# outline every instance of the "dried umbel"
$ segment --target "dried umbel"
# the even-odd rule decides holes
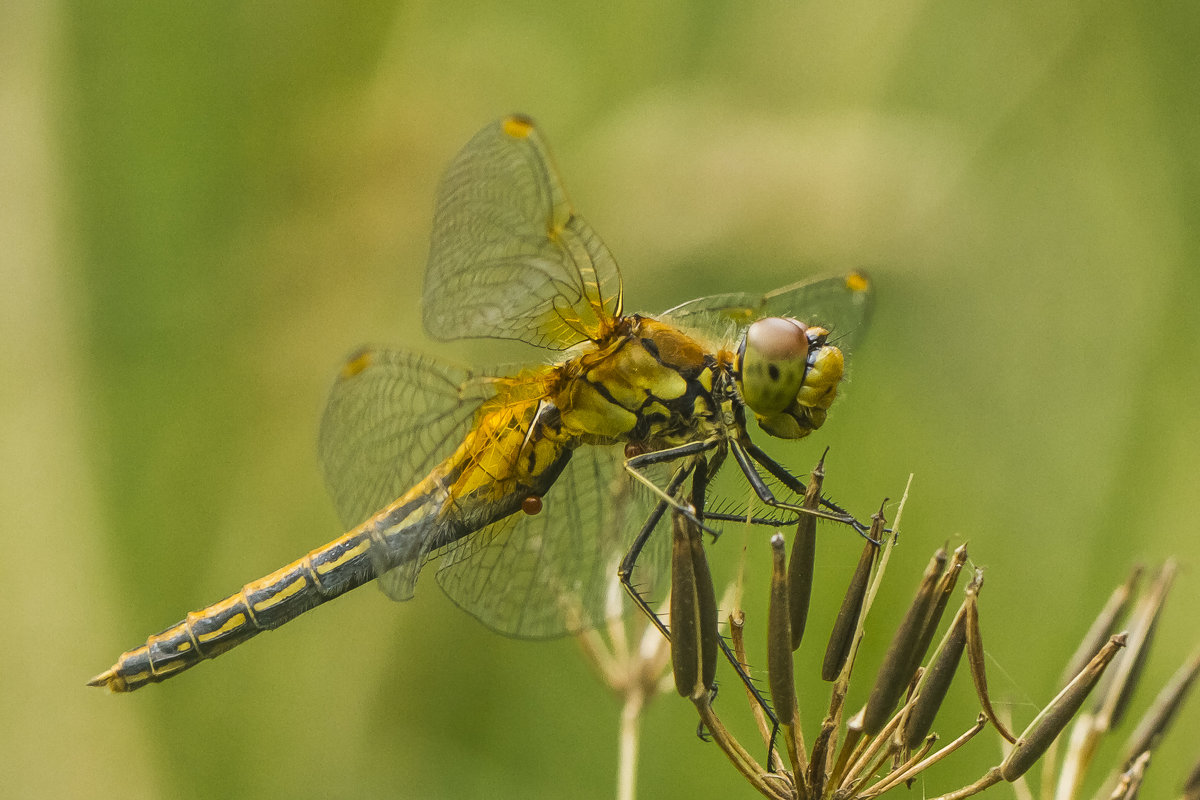
[[[815,558],[815,515],[800,515],[789,556],[782,533],[770,538],[773,563],[767,624],[767,677],[772,709],[768,709],[749,678],[742,612],[729,615],[730,641],[769,759],[761,765],[721,722],[707,690],[717,646],[711,589],[698,527],[679,514],[674,521],[676,596],[672,601],[672,644],[677,690],[695,704],[704,728],[738,771],[761,795],[780,800],[848,800],[877,797],[909,784],[989,726],[1004,740],[1003,757],[977,780],[942,795],[941,800],[971,797],[1000,782],[1021,782],[1021,796],[1065,800],[1078,797],[1098,739],[1111,731],[1124,712],[1175,569],[1168,561],[1125,623],[1126,633],[1116,633],[1133,590],[1133,579],[1115,593],[1064,674],[1061,690],[1018,735],[1013,735],[993,707],[988,688],[978,606],[983,574],[974,570],[963,597],[940,639],[936,635],[967,561],[966,547],[934,553],[876,674],[866,705],[848,717],[844,708],[867,615],[884,574],[900,523],[887,531],[881,510],[874,521],[826,646],[820,677],[831,684],[829,706],[809,746],[799,718],[794,657],[805,632]],[[1169,683],[1134,731],[1118,766],[1098,797],[1135,798],[1152,751],[1169,724],[1200,667],[1199,650]],[[949,686],[964,657],[981,707],[976,723],[940,748],[933,727]],[[823,473],[819,465],[812,475],[803,506],[817,510]],[[1043,779],[1037,791],[1023,784],[1026,771],[1041,759]],[[1053,744],[1074,719],[1075,728],[1065,749]],[[1095,708],[1081,711],[1091,696]]]

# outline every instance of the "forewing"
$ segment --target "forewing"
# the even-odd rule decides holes
[[[543,139],[530,119],[512,116],[485,127],[459,152],[444,176],[439,187],[423,296],[424,326],[434,338],[496,337],[520,340],[551,349],[564,349],[583,340],[599,338],[621,310],[621,279],[614,259],[590,226],[574,212],[564,192]]]
[[[563,473],[543,499],[543,510],[537,515],[514,514],[445,550],[436,577],[449,596],[459,605],[499,633],[526,638],[546,638],[593,627],[622,612],[625,597],[617,581],[617,567],[648,516],[654,500],[648,491],[631,479],[624,469],[621,448],[584,446],[576,450]],[[639,589],[654,598],[655,586],[668,563],[669,530],[656,530],[643,550],[634,579]]]
[[[728,339],[727,344],[733,341],[750,322],[766,316],[792,317],[810,326],[819,325],[830,331],[829,341],[847,353],[851,352],[868,323],[872,302],[872,291],[869,279],[863,272],[852,272],[845,275],[801,281],[764,294],[734,293],[711,296],[686,302],[663,313],[659,318],[719,340]]]
[[[319,440],[319,457],[328,489],[345,528],[353,527],[402,495],[454,450],[470,427],[480,404],[494,393],[489,382],[465,370],[430,357],[403,351],[363,350],[347,362],[334,385],[322,421]]]

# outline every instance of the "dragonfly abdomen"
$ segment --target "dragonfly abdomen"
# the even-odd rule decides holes
[[[106,686],[114,692],[132,691],[150,683],[160,682],[244,642],[263,631],[275,628],[311,609],[373,579],[377,573],[370,553],[372,522],[366,524],[267,576],[246,585],[238,592],[202,610],[190,612],[186,618],[158,634],[149,637],[145,644],[123,654],[112,668],[92,679],[89,685]]]
[[[433,551],[518,510],[530,494],[542,495],[565,465],[571,451],[563,445],[551,449],[557,457],[549,465],[542,465],[536,484],[527,489],[510,477],[502,498],[463,496],[447,507],[450,497],[443,485],[481,469],[468,440],[458,451],[399,499],[346,534],[269,575],[248,584],[238,592],[202,610],[189,613],[184,620],[147,639],[146,643],[121,655],[113,667],[89,681],[89,685],[106,687],[115,692],[126,692],[164,680],[247,641],[262,631],[273,629],[311,609],[387,573],[385,591],[396,600],[411,598],[418,572]],[[507,459],[491,466],[516,466]]]

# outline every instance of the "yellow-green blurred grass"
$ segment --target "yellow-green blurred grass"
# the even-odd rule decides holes
[[[614,6],[582,16],[573,6],[537,3],[466,7],[311,4],[302,10],[227,5],[163,10],[120,4],[5,9],[7,115],[33,124],[0,126],[13,174],[3,219],[5,275],[4,504],[9,551],[5,674],[14,715],[0,746],[23,794],[108,796],[118,784],[142,796],[273,796],[291,791],[340,796],[609,796],[614,778],[616,711],[568,643],[530,644],[496,638],[452,607],[426,576],[416,600],[400,607],[365,589],[164,686],[113,699],[82,685],[125,647],[340,532],[321,489],[313,442],[325,391],[341,358],[362,342],[425,347],[416,305],[437,176],[456,149],[489,118],[521,110],[542,122],[572,196],[624,266],[628,307],[651,312],[704,292],[777,287],[801,275],[865,265],[877,280],[879,305],[840,406],[812,443],[772,449],[802,472],[830,444],[828,491],[864,515],[916,473],[900,558],[920,562],[936,540],[962,535],[996,576],[983,610],[991,654],[1012,679],[1017,721],[1044,701],[1085,622],[1134,559],[1179,555],[1184,568],[1153,669],[1165,677],[1194,641],[1191,506],[1196,465],[1196,122],[1188,92],[1195,13],[1189,6],[1084,10],[1065,3],[989,7],[930,4]],[[737,783],[715,758],[697,760],[687,704],[663,702],[650,709],[641,779],[647,797],[725,794]],[[1152,764],[1148,791],[1171,792],[1194,753],[1176,740]],[[857,544],[824,538],[825,593],[839,592]],[[724,539],[709,549],[716,569],[738,550]],[[468,359],[473,350],[456,344],[436,351]],[[766,573],[766,540],[752,569]]]

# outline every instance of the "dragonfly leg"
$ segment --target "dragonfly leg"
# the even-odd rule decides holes
[[[703,510],[702,499],[698,509],[694,510],[682,503],[677,498],[669,502],[670,498],[675,495],[691,471],[691,467],[681,467],[672,478],[665,489],[651,483],[657,495],[662,498],[649,515],[620,564],[618,570],[618,578],[622,586],[635,604],[655,625],[666,638],[670,639],[669,631],[655,610],[632,583],[632,577],[637,559],[668,507],[683,507],[681,512],[692,518],[698,517],[724,521],[777,527],[795,524],[796,522],[721,513],[708,513]],[[644,482],[649,482],[649,478],[630,470]],[[689,448],[687,455],[694,454],[695,449]],[[696,519],[697,524],[701,524],[701,519]],[[740,675],[742,670],[736,666]],[[657,453],[645,454],[652,456]]]
[[[717,447],[721,440],[714,438],[708,440],[688,443],[684,445],[646,453],[625,460],[625,469],[637,480],[648,488],[677,513],[682,515],[691,522],[715,538],[720,534],[705,525],[701,517],[693,508],[673,495],[678,486],[664,490],[641,471],[649,466],[693,457]]]
[[[786,469],[752,442],[730,441],[730,448],[741,471],[761,501],[772,508],[811,515],[848,525],[862,536],[869,538],[869,528],[840,507],[822,498],[820,502],[826,511],[807,509],[800,506],[779,501],[758,472],[755,461],[762,466],[792,492],[803,495],[806,487]]]
[[[664,636],[670,641],[670,632],[658,614],[632,582],[632,575],[637,559],[655,528],[668,508],[668,500],[661,500],[653,509],[618,567],[618,578],[622,586],[640,611],[645,614]],[[690,472],[690,467],[681,467],[675,473],[665,491],[658,491],[666,495],[676,493]]]
[[[651,621],[667,639],[671,639],[670,632],[658,614],[633,584],[632,575],[637,559],[668,507],[668,498],[676,498],[680,487],[690,474],[694,474],[692,493],[693,515],[702,520],[705,516],[703,504],[709,470],[685,466],[678,469],[665,489],[658,489],[658,494],[663,497],[647,518],[618,569],[618,579],[635,604]],[[717,636],[717,643],[722,652],[753,699],[760,706],[771,723],[773,731],[768,753],[773,752],[775,736],[779,726],[778,720],[769,702],[735,654],[724,636]],[[714,513],[711,518],[779,527],[780,521]],[[689,447],[687,456],[703,451]],[[715,681],[711,690],[715,696],[716,688]],[[677,498],[673,505],[680,504]]]
[[[777,529],[794,527],[799,522],[799,517],[787,518],[776,518],[752,516],[746,513],[735,513],[706,511],[705,516],[706,520],[766,526]]]
[[[766,469],[790,490],[799,495],[803,495],[807,489],[804,484],[754,442],[748,440],[743,443],[752,458]],[[855,527],[861,524],[847,511],[837,504],[823,497],[819,500],[820,505],[837,515],[845,518],[848,524],[856,523]],[[825,461],[823,453],[821,461]]]

